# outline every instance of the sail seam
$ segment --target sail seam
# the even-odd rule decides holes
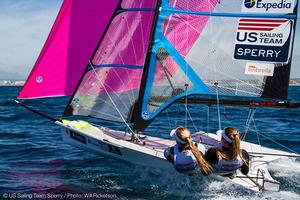
[[[89,69],[87,70],[92,70],[94,68],[101,68],[110,67],[119,68],[123,68],[138,69],[143,69],[143,66],[138,65],[134,65],[120,64],[102,64],[98,65],[94,65],[92,69],[89,65]]]
[[[118,11],[115,13],[119,14],[125,12],[140,12],[138,11],[143,12],[153,12],[156,10],[152,8],[126,8],[128,9],[124,9],[116,10]]]

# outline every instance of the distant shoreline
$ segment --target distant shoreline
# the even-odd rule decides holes
[[[1,81],[0,79],[0,86],[23,86],[25,83],[25,81],[14,81],[8,80],[10,81],[4,80]],[[298,79],[291,79],[289,85],[290,86],[300,86],[300,79],[296,78]]]
[[[0,86],[23,86],[25,83],[25,81],[15,81],[7,80],[4,80],[0,81]]]

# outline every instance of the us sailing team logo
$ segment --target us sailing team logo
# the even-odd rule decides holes
[[[256,1],[257,0],[245,0],[244,4],[246,8],[251,8],[255,5]]]
[[[287,62],[289,54],[291,33],[293,30],[292,28],[293,20],[283,19],[274,19],[252,18],[240,18],[239,20],[237,33],[235,43],[234,58],[238,60],[249,60],[271,62]]]

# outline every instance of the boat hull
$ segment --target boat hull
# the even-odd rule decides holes
[[[101,132],[104,136],[106,134],[100,129],[97,130],[100,137],[94,137],[93,134],[88,134],[88,132],[84,132],[72,127],[62,127],[62,137],[65,142],[69,144],[93,153],[107,157],[131,163],[148,167],[152,167],[170,171],[176,171],[171,163],[166,160],[163,155],[163,149],[160,151],[148,149],[136,150],[141,146],[136,144],[125,141],[128,144],[124,145],[124,142],[117,141],[113,138],[107,137],[101,137]]]
[[[158,138],[159,137],[144,136],[139,143],[130,141],[131,134],[124,132],[114,130],[99,126],[95,126],[83,121],[68,121],[64,120],[63,123],[59,122],[55,122],[62,127],[62,134],[63,140],[67,143],[77,147],[106,157],[124,161],[138,165],[159,169],[173,173],[178,173],[174,168],[172,163],[167,161],[164,156],[164,151],[166,148],[175,144],[174,140]],[[257,191],[280,191],[280,184],[272,178],[267,169],[267,164],[272,161],[279,158],[275,156],[251,156],[250,171],[248,175],[244,176],[241,172],[237,171],[236,177],[229,179],[234,183],[241,185],[249,189]],[[214,142],[218,142],[218,136],[214,134],[208,134],[203,132],[199,132],[192,135],[193,140],[206,146],[214,146]],[[254,151],[259,151],[263,150],[268,153],[284,153],[284,152],[260,146],[259,145],[241,141],[241,147],[249,152]],[[213,177],[220,180],[228,179],[227,177],[219,176],[215,174]],[[196,175],[202,175],[200,172]]]

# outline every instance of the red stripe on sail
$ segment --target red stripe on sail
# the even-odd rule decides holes
[[[281,25],[282,24],[264,24],[250,23],[239,23],[239,26],[252,26],[257,27],[255,26],[266,27],[277,27]]]
[[[274,29],[275,28],[261,28],[247,27],[239,27],[238,30],[246,30],[261,31],[270,31]]]
[[[241,19],[238,21],[243,22],[274,22],[281,23],[279,22],[283,23],[289,21],[287,20],[280,20],[266,19]]]

